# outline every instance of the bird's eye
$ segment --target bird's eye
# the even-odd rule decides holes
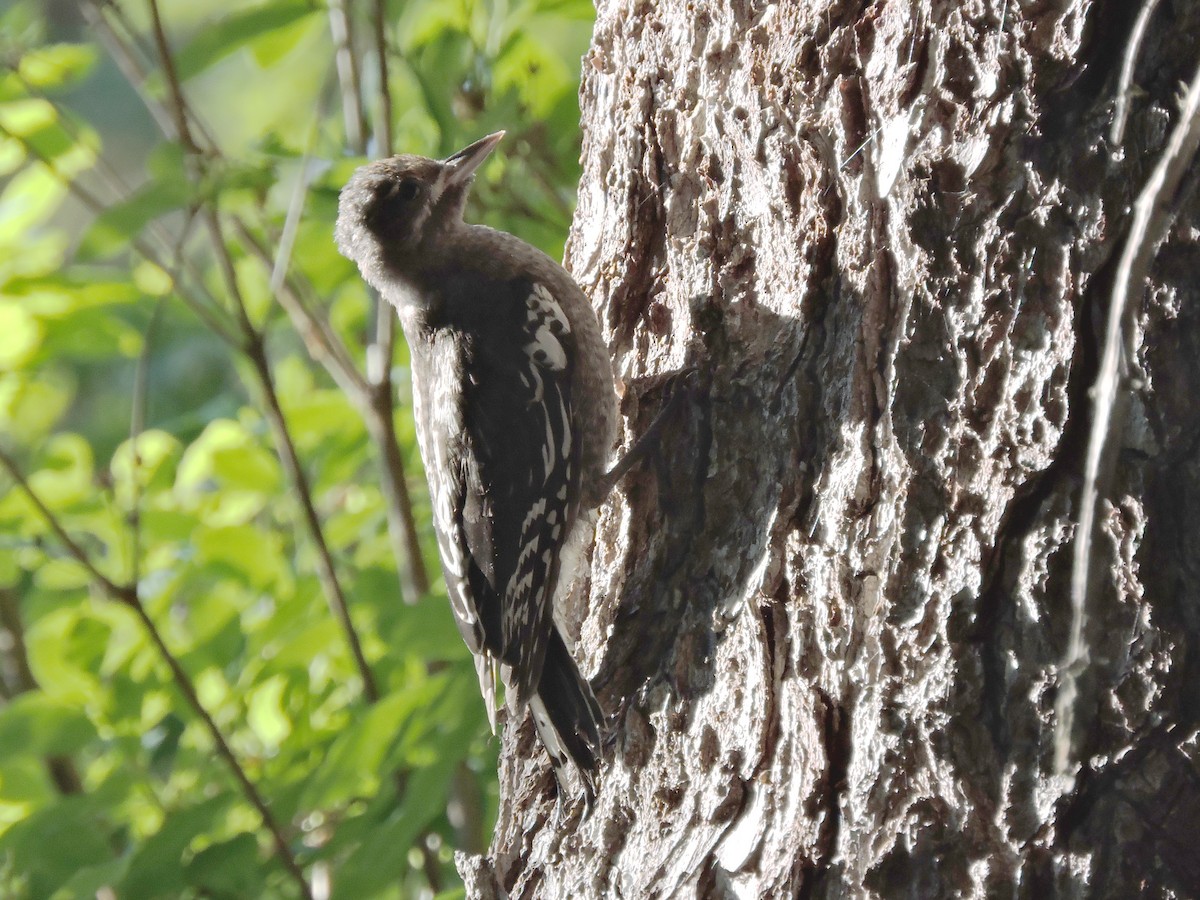
[[[420,192],[420,187],[418,183],[411,179],[404,179],[395,186],[392,191],[394,197],[404,202],[410,201],[416,198]]]

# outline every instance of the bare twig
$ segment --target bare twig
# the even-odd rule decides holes
[[[390,388],[386,393],[379,391],[373,393],[373,413],[365,418],[368,430],[381,453],[381,488],[385,503],[390,541],[397,562],[405,603],[414,604],[429,591],[429,579],[420,546],[406,480],[403,457],[395,433],[394,412]]]
[[[101,4],[94,0],[80,5],[81,11],[89,25],[93,29],[126,80],[135,90],[157,125],[165,132],[169,132],[172,128],[170,116],[165,107],[160,103],[145,89],[146,79],[146,70],[140,59],[131,49],[128,43],[117,34],[103,13]]]
[[[24,630],[20,615],[18,596],[14,590],[6,586],[0,585],[0,628],[8,637],[3,643],[3,667],[0,671],[0,698],[8,700],[36,687],[36,681],[29,664],[24,637]]]
[[[386,506],[389,536],[402,582],[404,602],[414,603],[429,590],[429,580],[418,540],[402,455],[395,434],[394,411],[394,388],[391,375],[395,338],[395,315],[389,304],[383,302],[376,291],[369,290],[375,322],[374,337],[367,349],[367,379],[371,388],[370,406],[374,413],[367,417],[368,429],[381,454],[381,484]],[[390,93],[385,5],[383,0],[372,0],[372,21],[379,92],[373,131],[377,153],[386,158],[393,153],[393,107]]]
[[[128,515],[131,539],[131,584],[138,585],[141,579],[140,563],[141,551],[141,493],[140,474],[141,460],[138,443],[145,426],[146,410],[148,398],[148,372],[153,341],[164,305],[162,297],[156,303],[145,333],[135,372],[130,427],[130,507]]]
[[[167,107],[153,93],[148,84],[148,73],[153,64],[147,61],[154,59],[152,49],[143,47],[137,31],[128,20],[119,4],[113,0],[91,0],[81,6],[89,22],[98,29],[106,49],[121,70],[127,81],[146,107],[164,135],[174,134],[175,124]],[[213,148],[217,144],[208,126],[193,116],[191,124],[192,133],[202,139],[206,147]]]
[[[1177,123],[1158,162],[1134,204],[1134,213],[1115,276],[1099,370],[1093,390],[1093,412],[1087,448],[1079,518],[1074,537],[1071,588],[1072,621],[1068,646],[1061,668],[1062,681],[1056,703],[1056,765],[1059,773],[1065,773],[1068,765],[1078,677],[1089,661],[1083,638],[1083,626],[1097,574],[1097,560],[1092,552],[1098,502],[1110,493],[1119,448],[1116,440],[1123,431],[1130,401],[1129,367],[1132,361],[1125,340],[1141,307],[1151,264],[1176,214],[1180,184],[1194,161],[1200,142],[1200,72],[1198,68],[1181,103]]]
[[[381,456],[381,487],[388,523],[389,537],[405,602],[414,603],[429,590],[429,581],[420,547],[405,474],[404,460],[395,435],[391,388],[382,391],[377,384],[368,384],[355,366],[343,344],[327,323],[302,297],[298,286],[289,278],[285,278],[276,294],[313,359],[320,363],[343,391],[362,417]],[[246,246],[268,267],[272,264],[265,248],[243,223],[235,220],[235,227]]]
[[[216,213],[210,208],[208,212],[216,254],[225,275],[227,290],[234,299],[242,326],[245,343],[243,351],[251,363],[265,402],[265,412],[282,464],[298,497],[308,533],[316,551],[318,575],[331,610],[341,626],[363,683],[364,694],[369,702],[375,702],[379,696],[376,684],[348,610],[347,604],[313,499],[311,489],[279,400],[262,337],[249,320]]]
[[[157,0],[148,0],[152,30],[160,64],[162,68],[168,88],[170,100],[168,108],[171,113],[176,137],[189,155],[199,154],[200,148],[194,139],[189,124],[188,109],[162,23]]]
[[[70,556],[86,570],[93,579],[97,582],[112,596],[121,598],[127,602],[132,590],[127,586],[120,586],[100,571],[92,562],[84,550],[65,530],[57,518],[34,490],[13,458],[4,449],[0,447],[0,464],[9,474],[48,524]]]
[[[1141,44],[1151,17],[1160,0],[1146,0],[1141,9],[1135,22],[1124,54],[1120,76],[1116,92],[1116,102],[1110,136],[1110,140],[1114,147],[1122,143],[1127,119],[1129,102],[1131,97],[1134,72]]]
[[[213,201],[204,205],[200,213],[208,232],[209,241],[228,294],[233,303],[234,311],[241,332],[244,349],[262,336],[251,320],[238,281],[232,257],[226,244],[219,217]]]
[[[309,535],[316,550],[318,575],[331,610],[341,626],[363,683],[364,694],[369,702],[375,702],[379,695],[372,671],[366,659],[352,621],[340,582],[337,577],[332,557],[317,514],[307,476],[301,464],[277,395],[264,347],[259,340],[247,348],[247,354],[256,374],[264,396],[266,418],[271,427],[282,463],[295,490]]]
[[[19,65],[11,64],[7,67],[11,74],[20,84],[23,91],[49,105],[54,109],[58,123],[68,137],[73,141],[80,144],[84,143],[85,133],[75,125],[74,118],[63,105],[52,96],[31,83],[22,76]],[[131,188],[103,154],[97,154],[94,159],[93,171],[98,180],[114,197],[128,197],[132,192]]]
[[[297,333],[301,336],[311,357],[323,366],[337,384],[357,406],[360,400],[368,394],[368,387],[345,346],[326,319],[314,310],[311,302],[304,297],[300,286],[294,276],[285,272],[274,295],[288,314]],[[241,219],[234,219],[233,226],[243,244],[269,271],[276,266],[266,247]]]
[[[317,106],[308,128],[298,173],[289,201],[283,228],[277,242],[277,250],[270,274],[270,287],[273,295],[278,291],[290,268],[296,238],[307,199],[310,182],[310,166],[319,126],[325,116],[330,84],[328,80],[321,91]]]
[[[389,81],[386,28],[386,13],[384,0],[372,0],[372,17],[375,42],[375,51],[379,84],[378,110],[375,118],[373,132],[378,156],[389,157],[393,154],[393,137],[392,104]]]
[[[365,139],[364,114],[357,56],[354,49],[353,31],[344,0],[330,0],[329,7],[330,30],[335,49],[335,64],[342,98],[343,116],[347,143],[354,154],[361,155],[365,152]]]

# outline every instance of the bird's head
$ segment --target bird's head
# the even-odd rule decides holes
[[[461,223],[463,210],[474,174],[505,134],[502,130],[483,138],[441,161],[413,155],[399,155],[360,167],[341,191],[335,236],[340,253],[357,263],[367,281],[383,290],[387,264],[419,257],[441,234]]]

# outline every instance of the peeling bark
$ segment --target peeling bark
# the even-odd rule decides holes
[[[626,440],[645,429],[665,399],[664,374],[694,366],[694,385],[653,461],[628,477],[602,511],[587,585],[578,586],[579,654],[614,725],[595,812],[555,815],[553,778],[527,721],[504,732],[499,823],[488,860],[468,860],[471,897],[709,897],[1189,896],[1200,894],[1200,563],[1200,246],[1200,211],[1187,177],[1178,217],[1157,257],[1130,342],[1143,377],[1132,389],[1111,496],[1103,499],[1094,545],[1104,574],[1089,604],[1066,771],[1055,768],[1055,707],[1070,628],[1069,580],[1098,338],[1132,204],[1178,116],[1175,94],[1200,60],[1200,5],[1176,0],[1159,2],[1141,40],[1121,146],[1109,138],[1123,58],[1140,7],[1118,0],[798,3],[602,0],[583,82],[584,172],[568,261],[600,314],[623,382]]]

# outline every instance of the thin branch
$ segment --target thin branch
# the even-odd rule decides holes
[[[251,322],[237,279],[231,255],[215,208],[209,204],[201,213],[208,227],[211,245],[234,307],[242,334],[242,351],[250,362],[265,402],[265,412],[281,462],[298,497],[306,526],[316,551],[318,573],[329,607],[341,626],[363,683],[364,696],[373,704],[379,697],[377,686],[357,635],[312,496],[312,491],[280,404],[261,334]],[[170,87],[171,111],[182,141],[192,157],[199,153],[188,129],[189,110],[178,80],[170,48],[158,14],[157,0],[148,0],[152,15],[155,39],[161,63]]]
[[[389,537],[398,567],[404,602],[414,604],[429,591],[430,584],[419,541],[406,479],[403,456],[395,434],[394,410],[390,388],[386,393],[373,392],[371,413],[366,418],[368,431],[381,453],[381,490],[385,503]]]
[[[372,0],[372,15],[378,78],[379,106],[374,123],[374,136],[378,156],[389,157],[393,155],[393,111],[389,81],[386,29],[386,13],[384,0]]]
[[[429,590],[429,580],[419,542],[407,483],[403,456],[395,435],[392,390],[389,377],[386,388],[366,382],[351,359],[344,345],[323,317],[317,314],[301,296],[298,286],[288,276],[275,295],[288,314],[314,360],[322,365],[357,409],[380,453],[381,487],[387,517],[389,538],[396,563],[402,594],[406,602],[414,603]],[[266,266],[273,265],[266,249],[242,222],[235,220],[234,226],[245,244]]]
[[[148,373],[153,340],[164,306],[163,299],[159,298],[155,305],[143,339],[143,346],[135,369],[130,427],[131,487],[130,507],[128,516],[131,536],[131,584],[138,585],[141,579],[140,563],[141,551],[141,505],[142,497],[140,479],[141,458],[138,446],[139,439],[144,430],[148,397]]]
[[[307,476],[301,464],[277,395],[264,347],[260,341],[252,344],[246,352],[254,369],[264,396],[266,417],[271,427],[281,460],[296,493],[310,537],[316,550],[318,574],[331,610],[341,626],[363,683],[364,695],[372,704],[380,697],[372,671],[365,657],[343,593],[312,497],[312,493]]]
[[[24,637],[24,630],[20,615],[18,596],[14,590],[6,586],[0,585],[0,629],[8,635],[3,647],[4,668],[0,672],[0,699],[9,700],[36,687],[36,680],[30,667]]]
[[[147,76],[145,67],[128,45],[115,31],[103,13],[101,4],[96,0],[81,5],[82,13],[89,25],[94,31],[124,77],[141,99],[146,108],[161,130],[168,133],[173,127],[168,111],[145,88]]]
[[[167,106],[154,95],[149,86],[148,73],[154,53],[141,45],[137,30],[132,26],[115,0],[90,0],[82,6],[85,16],[101,36],[101,41],[164,135],[171,136],[175,131],[175,123]],[[192,133],[201,137],[209,148],[216,148],[216,140],[205,123],[193,116],[191,124]],[[109,15],[120,27],[120,33],[109,20]]]
[[[1061,666],[1062,681],[1056,703],[1056,764],[1059,774],[1067,771],[1078,677],[1088,662],[1088,652],[1083,640],[1083,627],[1097,575],[1098,561],[1091,550],[1100,498],[1109,496],[1119,449],[1116,438],[1123,433],[1130,400],[1129,369],[1132,359],[1125,342],[1140,309],[1152,262],[1176,215],[1179,186],[1192,165],[1200,143],[1200,72],[1198,68],[1181,103],[1177,123],[1160,158],[1135,203],[1133,217],[1114,280],[1099,371],[1092,391],[1093,411],[1086,455],[1079,519],[1074,535],[1071,586],[1072,621],[1067,651]]]
[[[132,595],[132,587],[119,585],[105,575],[96,567],[83,549],[65,530],[58,519],[34,490],[13,458],[4,449],[0,447],[0,464],[21,489],[43,518],[71,557],[75,559],[104,590],[112,596],[128,603]]]
[[[224,241],[216,213],[209,208],[208,217],[215,252],[226,280],[227,289],[235,301],[245,340],[243,351],[251,363],[266,405],[265,411],[281,461],[299,500],[308,532],[316,551],[318,573],[329,607],[341,626],[363,683],[364,695],[371,704],[379,698],[377,686],[354,626],[313,499],[311,487],[303,467],[278,397],[262,337],[249,320],[228,249]]]
[[[233,302],[234,311],[242,335],[243,349],[261,337],[260,333],[251,321],[237,277],[232,257],[226,243],[218,214],[213,201],[204,205],[200,215],[207,229],[210,243],[228,295]]]
[[[201,150],[193,137],[189,124],[188,106],[185,101],[172,54],[170,50],[162,23],[157,0],[147,0],[151,18],[152,31],[158,54],[159,62],[164,74],[169,93],[170,101],[168,108],[171,113],[177,138],[183,145],[186,152],[191,155],[198,154]]]
[[[300,287],[294,276],[285,272],[274,294],[289,316],[295,329],[302,339],[311,357],[323,366],[339,387],[356,405],[368,394],[368,387],[345,346],[324,317],[315,312],[310,302],[303,297]],[[263,243],[250,230],[242,220],[235,218],[232,225],[243,244],[270,272],[276,265]]]
[[[1146,0],[1141,9],[1135,22],[1124,54],[1120,76],[1116,92],[1116,102],[1110,136],[1110,140],[1114,147],[1122,143],[1127,119],[1129,102],[1131,98],[1134,72],[1141,44],[1151,17],[1160,0]]]
[[[74,117],[58,100],[27,80],[22,74],[18,65],[11,63],[7,66],[11,74],[20,84],[22,88],[29,96],[34,97],[51,106],[64,133],[74,142],[80,144],[84,143],[85,134],[81,128],[76,127]],[[120,174],[101,152],[95,155],[93,170],[100,183],[115,197],[128,197],[133,191]]]
[[[368,428],[381,454],[381,486],[386,505],[389,536],[401,579],[404,601],[412,605],[429,591],[429,579],[418,539],[402,454],[395,435],[394,404],[394,388],[391,372],[395,341],[395,315],[390,305],[382,301],[377,292],[369,290],[375,321],[374,339],[367,349],[367,378],[372,390],[371,404],[374,414],[367,419]],[[372,0],[372,20],[379,93],[374,126],[374,135],[377,152],[384,157],[393,155],[393,105],[390,90],[385,3],[381,0]]]
[[[201,702],[190,678],[178,660],[165,643],[159,631],[141,603],[135,599],[131,607],[146,630],[159,653],[170,669],[173,679],[195,714],[201,718],[221,757],[233,773],[243,793],[255,808],[272,838],[277,855],[300,890],[304,900],[313,900],[311,889],[280,827],[265,800],[248,776],[215,721]]]
[[[329,7],[330,30],[335,49],[335,63],[342,99],[343,115],[347,144],[356,155],[365,154],[365,117],[362,103],[361,82],[359,74],[357,55],[354,50],[352,26],[345,5],[345,0],[330,0]]]
[[[389,404],[392,402],[393,390],[391,379],[391,367],[394,353],[395,317],[390,305],[383,302],[376,291],[371,290],[370,295],[375,315],[375,338],[367,353],[368,379],[380,395],[386,394]],[[390,94],[384,7],[383,0],[374,0],[372,8],[379,90],[378,109],[374,124],[375,143],[379,154],[384,157],[392,156],[392,107]]]

